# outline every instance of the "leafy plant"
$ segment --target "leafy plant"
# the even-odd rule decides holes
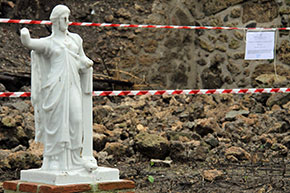
[[[151,183],[154,183],[154,179],[155,180],[153,176],[149,175],[148,177],[148,181]]]
[[[247,182],[248,178],[248,176],[244,176],[244,181]]]

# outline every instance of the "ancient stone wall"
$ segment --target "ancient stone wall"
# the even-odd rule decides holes
[[[274,86],[269,81],[274,73],[274,60],[250,61],[244,61],[245,43],[245,31],[237,30],[148,30],[143,29],[141,35],[136,35],[136,40],[142,44],[136,45],[140,51],[133,54],[138,60],[131,63],[137,69],[148,69],[142,74],[151,84],[159,84],[161,88],[228,88],[262,86]],[[228,0],[226,1],[188,1],[173,0],[169,1],[154,1],[151,9],[152,11],[142,23],[157,24],[184,25],[219,26],[252,27],[284,27],[289,25],[289,6],[287,2],[271,0],[257,1]],[[285,76],[277,78],[281,80],[289,79],[289,59],[287,51],[289,52],[289,33],[286,31],[279,31],[277,39],[277,61],[278,75]],[[262,74],[267,74],[261,80],[257,83],[256,78]],[[131,54],[129,50],[125,56],[129,58]],[[263,85],[258,85],[258,83],[266,83]]]
[[[95,75],[112,76],[118,79],[127,80],[135,83],[134,88],[129,89],[183,89],[206,88],[267,87],[277,86],[277,81],[281,87],[286,85],[285,81],[289,80],[290,48],[289,31],[279,31],[277,37],[277,60],[244,61],[245,43],[245,31],[239,30],[188,30],[166,29],[116,28],[84,27],[70,26],[70,30],[79,34],[83,37],[85,50],[88,56],[95,61],[94,69]],[[143,0],[137,1],[127,0],[105,1],[72,0],[64,1],[45,1],[39,0],[17,1],[1,0],[0,17],[8,18],[48,19],[51,9],[57,4],[62,3],[68,5],[72,10],[71,21],[86,22],[175,25],[227,26],[248,27],[286,27],[290,25],[290,0],[284,0],[201,0]],[[29,53],[19,42],[19,30],[26,25],[10,24],[1,24],[0,35],[1,39],[0,54],[0,66],[1,70],[15,71],[20,70],[29,71]],[[48,36],[50,30],[48,26],[28,25],[33,37]],[[274,62],[277,66],[278,78],[274,76]],[[121,89],[108,84],[109,89]]]

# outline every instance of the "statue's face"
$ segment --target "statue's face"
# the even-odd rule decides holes
[[[62,15],[59,19],[59,30],[63,32],[64,32],[68,29],[69,21],[69,13],[66,13]]]

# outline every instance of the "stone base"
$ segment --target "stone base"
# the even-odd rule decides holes
[[[21,172],[20,179],[22,181],[33,182],[49,184],[54,185],[58,185],[81,184],[88,184],[100,182],[104,182],[117,181],[119,180],[119,170],[114,168],[98,167],[96,170],[90,173],[85,170],[86,169],[71,171],[63,172],[51,171],[47,171],[39,169],[22,170]]]
[[[133,181],[127,180],[117,180],[119,181],[111,182],[104,182],[88,184],[80,184],[62,185],[56,186],[58,185],[53,185],[38,183],[18,181],[7,181],[3,183],[4,193],[98,193],[102,192],[121,193],[134,193],[135,184]]]

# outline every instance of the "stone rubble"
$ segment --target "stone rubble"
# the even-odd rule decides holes
[[[116,160],[136,159],[137,155],[141,154],[143,158],[164,160],[168,157],[175,162],[185,162],[190,160],[207,161],[214,157],[221,161],[240,162],[254,160],[259,161],[278,155],[287,156],[290,147],[289,128],[290,123],[289,112],[289,102],[280,99],[280,94],[273,94],[260,101],[261,95],[235,95],[167,96],[115,97],[107,98],[99,105],[97,99],[94,103],[94,125],[93,146],[96,156],[103,160],[110,156]],[[1,102],[0,124],[1,160],[0,169],[10,171],[40,166],[42,155],[41,145],[34,142],[33,112],[29,100],[14,100],[13,106],[10,101]],[[260,104],[263,108],[263,113],[257,111],[255,107]],[[263,153],[263,159],[257,158],[256,153]],[[273,101],[273,105],[267,105],[269,100]],[[271,100],[276,96],[278,100]]]

